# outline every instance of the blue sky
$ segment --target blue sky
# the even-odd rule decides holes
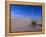
[[[41,6],[37,6],[25,5],[19,5],[11,4],[11,11],[10,9],[11,13],[11,17],[16,17],[14,16],[19,17],[23,17],[21,16],[28,17],[37,17],[41,18],[42,12],[42,7]]]

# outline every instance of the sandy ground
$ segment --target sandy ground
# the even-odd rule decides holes
[[[31,20],[28,18],[24,18],[18,19],[19,18],[15,19],[12,19],[11,22],[11,32],[22,31],[36,31],[41,30],[41,27],[39,26],[34,27],[36,28],[31,27]]]

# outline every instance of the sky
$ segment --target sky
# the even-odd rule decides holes
[[[21,5],[11,4],[10,7],[11,15],[12,19],[14,17],[26,17],[30,18],[31,17],[36,18],[34,17],[38,18],[41,18],[42,12],[42,6],[38,6],[28,5]]]

